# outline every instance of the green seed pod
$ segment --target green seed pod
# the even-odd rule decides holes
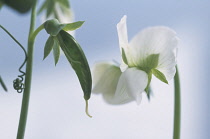
[[[86,58],[83,51],[80,46],[72,36],[68,33],[62,30],[61,30],[57,36],[60,46],[64,53],[70,63],[72,67],[75,71],[78,77],[82,88],[84,93],[84,99],[87,100],[90,98],[92,87],[92,81],[90,69]]]
[[[66,26],[64,24],[60,24],[58,20],[56,19],[53,19],[49,20],[44,23],[44,27],[47,33],[51,35],[52,36],[57,36],[57,34]]]
[[[89,65],[83,51],[80,46],[72,36],[68,33],[63,30],[61,30],[57,36],[59,43],[59,44],[65,55],[72,67],[75,71],[77,75],[84,94],[84,98],[86,101],[86,110],[85,108],[86,113],[89,117],[93,117],[89,114],[88,109],[88,100],[90,99],[92,87],[92,79],[90,70]]]

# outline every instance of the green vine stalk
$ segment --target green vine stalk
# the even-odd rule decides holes
[[[22,104],[20,116],[19,124],[18,128],[17,139],[24,139],[26,125],[28,112],[30,98],[31,82],[32,76],[32,72],[33,58],[34,44],[35,38],[39,31],[41,30],[42,26],[40,26],[35,32],[34,30],[35,26],[36,14],[36,3],[35,3],[32,8],[31,15],[30,28],[28,42],[28,51],[27,53],[28,57],[26,65],[25,85],[25,88],[23,93]]]
[[[177,66],[176,67],[176,73],[174,79],[174,90],[175,94],[174,105],[174,132],[173,139],[180,139],[180,135],[181,123],[181,100],[180,87],[180,83],[179,72]]]

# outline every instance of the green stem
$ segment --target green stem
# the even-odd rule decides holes
[[[44,23],[38,27],[31,35],[29,39],[30,40],[35,40],[36,37],[39,32],[43,29],[44,29]]]
[[[16,37],[12,37],[14,36],[5,28],[1,25],[0,24],[0,28],[2,28],[14,41],[21,47],[25,54],[26,56],[26,52],[23,46],[23,44],[22,46],[20,42],[17,42],[19,41],[14,38]]]
[[[34,31],[36,15],[36,1],[32,8],[31,17],[31,22],[29,34],[28,45],[28,58],[26,68],[25,85],[25,87],[22,100],[22,104],[20,117],[18,131],[17,135],[17,139],[24,139],[25,130],[26,126],[28,111],[30,97],[31,81],[32,75],[32,71],[33,57],[34,43],[35,37],[31,37],[31,36]],[[32,38],[34,39],[31,39]]]
[[[0,75],[0,83],[4,90],[7,92],[7,88],[4,82],[3,81],[3,80]]]
[[[174,104],[174,132],[173,139],[180,139],[180,135],[181,119],[181,102],[180,87],[180,82],[178,69],[176,66],[176,72],[174,80],[175,97]]]

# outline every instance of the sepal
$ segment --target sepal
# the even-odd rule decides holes
[[[56,36],[65,26],[65,24],[60,24],[58,20],[56,19],[50,19],[52,20],[48,20],[44,23],[44,27],[47,33],[53,36]]]
[[[154,74],[158,79],[167,84],[168,84],[168,82],[164,74],[158,70],[156,69],[152,69],[153,76]]]
[[[77,29],[81,27],[85,21],[79,21],[75,22],[66,24],[61,24],[64,25],[63,30],[68,31],[72,31]]]
[[[44,56],[43,60],[49,55],[52,49],[54,44],[54,40],[53,36],[50,36],[47,41],[45,45],[44,52]]]
[[[143,65],[141,65],[142,69],[146,71],[147,72],[151,70],[152,69],[156,68],[158,65],[159,58],[159,54],[152,54],[147,57],[146,58],[144,61]]]
[[[59,43],[57,39],[58,38],[54,38],[53,52],[54,60],[55,62],[55,66],[57,64],[60,56],[60,48]]]
[[[124,63],[128,65],[128,63],[126,55],[124,49],[122,47],[122,58]]]

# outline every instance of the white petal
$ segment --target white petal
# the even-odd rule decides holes
[[[138,105],[141,101],[141,93],[143,92],[147,85],[148,81],[148,77],[146,73],[146,72],[140,70],[136,68],[128,68],[125,72],[124,71],[120,77],[117,87],[114,97],[112,101],[113,104],[121,104],[129,102],[133,100],[137,100],[136,101]]]
[[[127,47],[128,43],[127,29],[126,20],[127,16],[125,15],[124,15],[121,20],[117,25],[118,37],[119,39],[120,51],[122,47],[123,48]]]
[[[119,78],[121,74],[120,68],[114,63],[110,62],[102,62],[95,64],[95,65],[93,69],[92,76],[93,74],[93,84],[94,86],[92,91],[94,92],[92,93],[102,93],[108,95],[107,99],[109,99],[108,97],[113,97],[116,90],[117,85]]]
[[[121,54],[122,56],[122,49],[124,49],[126,57],[127,57],[128,62],[133,61],[129,59],[131,58],[131,57],[129,53],[128,39],[127,30],[127,26],[126,21],[127,17],[125,14],[117,25],[117,29],[118,33],[119,43]],[[120,67],[122,72],[124,72],[127,68],[128,67],[126,63],[125,64],[122,58],[121,60],[121,65]]]
[[[123,59],[120,66],[121,71],[124,72],[128,67],[128,65],[123,62]]]
[[[99,62],[97,63],[93,66],[92,72],[93,78],[93,84],[95,84],[100,81],[106,70],[112,66],[114,64],[110,62]]]
[[[145,29],[139,33],[133,38],[129,44],[131,48],[130,52],[133,57],[133,62],[135,66],[140,66],[144,65],[144,61],[149,55],[154,54],[159,54],[159,60],[157,69],[161,71],[166,77],[167,80],[169,80],[174,76],[175,72],[176,58],[176,54],[178,39],[175,32],[169,28],[167,27],[152,27]]]
[[[177,60],[177,55],[176,57],[177,49],[174,49],[174,51],[167,50],[163,53],[160,55],[159,59],[159,63],[157,69],[163,73],[166,77],[166,78],[168,81],[172,79],[174,76],[176,72],[176,68],[175,68]]]

